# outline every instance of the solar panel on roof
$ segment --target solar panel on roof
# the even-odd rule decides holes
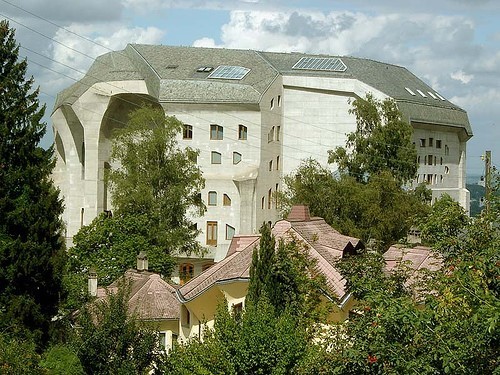
[[[348,69],[345,64],[338,58],[328,58],[306,57],[302,57],[291,69],[313,70],[332,71],[339,72],[343,72]]]
[[[240,80],[246,76],[250,71],[250,69],[244,67],[238,66],[219,66],[206,78],[214,78],[227,79]]]

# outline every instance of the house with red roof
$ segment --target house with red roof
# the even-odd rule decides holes
[[[226,300],[230,309],[238,311],[244,308],[250,278],[249,273],[253,252],[259,245],[260,235],[235,235],[232,240],[227,254],[225,258],[185,284],[177,290],[177,295],[181,303],[181,310],[179,336],[183,339],[202,334],[203,324],[212,327],[217,306],[220,301]],[[347,255],[354,255],[365,246],[359,239],[342,235],[325,222],[322,218],[310,216],[308,206],[294,206],[287,218],[276,222],[272,229],[272,234],[278,239],[295,240],[305,245],[311,258],[316,262],[316,267],[326,278],[327,287],[324,295],[325,299],[333,302],[334,308],[329,317],[330,321],[341,321],[346,319],[354,301],[351,295],[346,288],[346,282],[334,265],[337,260]]]

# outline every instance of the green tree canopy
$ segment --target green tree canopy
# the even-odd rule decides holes
[[[372,94],[368,93],[365,98],[357,98],[352,103],[352,108],[348,111],[356,116],[357,130],[347,135],[346,147],[338,147],[334,150],[329,152],[329,163],[337,163],[340,171],[353,177],[360,182],[369,180],[371,176],[389,171],[394,178],[401,184],[409,182],[415,178],[418,169],[416,149],[412,141],[413,130],[410,124],[403,120],[403,115],[399,110],[395,101],[391,99],[386,99],[382,101],[375,99]]]
[[[410,190],[403,189],[387,170],[371,177],[369,181],[362,183],[348,175],[335,176],[327,169],[314,160],[309,159],[302,162],[298,169],[284,178],[285,186],[284,193],[280,196],[281,208],[285,212],[295,204],[305,204],[309,206],[312,215],[323,217],[325,221],[344,234],[360,238],[367,243],[374,239],[380,250],[386,249],[391,245],[405,237],[411,227],[428,212],[429,191],[423,186]]]
[[[145,326],[134,314],[134,312],[128,310],[128,299],[130,295],[130,285],[124,282],[119,284],[117,292],[108,294],[104,300],[97,300],[92,303],[85,305],[79,313],[78,320],[79,327],[73,344],[81,364],[86,373],[107,375],[116,374],[145,374],[150,367],[160,348],[159,338],[156,332],[150,327]]]
[[[41,122],[44,112],[44,107],[39,107],[38,90],[32,90],[33,78],[26,79],[27,61],[19,61],[19,49],[14,38],[14,30],[9,28],[8,22],[0,20],[0,225],[0,330],[4,332],[21,331],[25,330],[33,334],[38,345],[42,344],[47,340],[51,318],[56,315],[62,291],[62,271],[65,259],[65,255],[62,235],[63,225],[60,219],[63,209],[58,190],[54,186],[50,177],[54,162],[52,148],[45,150],[37,146],[45,133],[45,124]]]
[[[199,246],[195,239],[197,233],[187,215],[188,211],[192,213],[203,212],[205,208],[200,195],[204,182],[201,172],[194,159],[198,152],[190,148],[180,148],[176,138],[182,131],[182,123],[173,117],[166,117],[162,108],[144,107],[132,113],[126,127],[118,131],[113,142],[112,160],[120,166],[111,170],[108,176],[111,186],[112,200],[116,215],[145,215],[148,221],[147,226],[152,241],[171,253],[197,251]]]

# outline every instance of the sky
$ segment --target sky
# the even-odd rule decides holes
[[[488,150],[492,150],[492,164],[500,169],[500,0],[422,0],[416,1],[392,0],[124,0],[0,0],[0,19],[7,19],[16,31],[16,38],[21,47],[19,56],[28,58],[29,74],[35,78],[35,86],[40,86],[40,102],[47,105],[46,119],[48,130],[41,144],[47,148],[53,141],[50,116],[57,93],[81,78],[97,56],[110,51],[123,49],[127,43],[136,43],[250,49],[266,51],[318,53],[331,55],[361,57],[404,66],[452,102],[467,111],[474,135],[467,145],[467,170],[469,175],[484,175],[484,161],[480,158]]]

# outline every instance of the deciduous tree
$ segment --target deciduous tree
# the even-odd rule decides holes
[[[352,103],[352,108],[348,111],[356,116],[357,130],[347,135],[346,147],[339,147],[329,152],[329,162],[338,164],[339,170],[353,177],[360,182],[368,181],[372,175],[377,175],[388,170],[394,178],[401,184],[407,183],[415,178],[418,169],[416,149],[412,142],[413,129],[409,123],[403,120],[403,115],[399,110],[395,101],[391,99],[386,99],[382,101],[375,99],[373,95],[368,93],[365,98],[357,98]]]

